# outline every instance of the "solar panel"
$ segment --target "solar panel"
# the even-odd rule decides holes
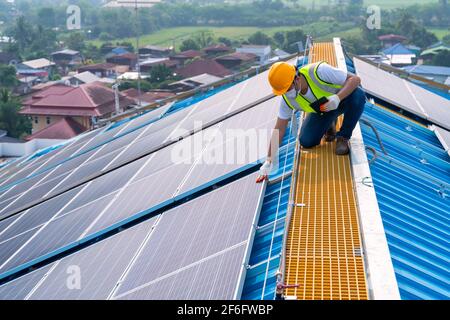
[[[173,299],[183,298],[198,299],[215,298],[220,299],[233,298],[237,284],[238,277],[243,263],[243,257],[249,236],[251,227],[255,220],[255,207],[261,193],[260,186],[254,183],[255,175],[251,175],[219,190],[168,212],[164,213],[148,244],[144,249],[121,284],[116,294],[117,298],[136,297],[151,299],[159,299],[158,293],[153,290],[160,282],[165,283],[166,291],[171,291],[170,296]],[[183,283],[188,286],[188,290],[183,290]],[[166,230],[178,230],[170,233]],[[147,270],[144,274],[141,270]]]
[[[131,160],[135,157],[151,150],[159,145],[169,138],[176,138],[195,128],[196,124],[199,120],[204,124],[236,110],[254,101],[266,96],[269,89],[266,78],[266,72],[247,81],[241,83],[227,90],[200,102],[186,111],[184,120],[176,122],[170,116],[159,121],[148,127],[139,129],[131,134],[113,141],[106,145],[104,149],[93,155],[94,151],[89,152],[68,162],[64,163],[57,169],[58,173],[50,173],[41,180],[36,177],[37,183],[25,182],[24,189],[28,190],[34,186],[44,184],[48,181],[56,179],[58,181],[64,180],[65,176],[57,176],[61,171],[65,173],[66,167],[75,170],[81,165],[85,165],[88,162],[93,161],[97,158],[122,147],[124,152],[111,163],[108,164],[108,167],[121,163],[118,161],[127,161]],[[33,193],[27,192],[15,203],[11,205],[0,214],[4,216],[20,209],[28,203],[32,203],[40,199],[43,195],[47,195],[47,192],[42,192],[34,191],[34,198]],[[70,181],[82,181],[87,177],[80,174],[83,170],[75,175],[71,175]],[[130,145],[131,137],[139,133],[144,133],[140,139],[146,139]],[[66,183],[60,185],[55,192],[59,192],[69,185]],[[267,87],[267,91],[255,90],[251,90],[255,86],[264,88]],[[171,122],[171,126],[167,127],[162,131],[158,129],[166,124]],[[14,196],[19,193],[11,189],[10,196]],[[55,186],[53,184],[51,188],[45,187],[45,190],[52,190]]]
[[[4,286],[0,286],[0,300],[24,300],[30,292],[38,283],[50,269],[52,265],[49,265],[37,270],[36,270],[29,274],[24,277],[18,279]]]
[[[204,183],[214,183],[214,180],[245,165],[250,161],[256,161],[258,157],[265,153],[267,149],[267,140],[263,141],[264,147],[260,149],[255,158],[245,157],[246,162],[229,165],[215,164],[208,171],[204,164],[198,164],[192,161],[188,162],[172,163],[170,157],[173,149],[191,142],[187,139],[181,141],[169,148],[163,149],[159,152],[141,159],[92,181],[74,200],[67,204],[58,203],[58,208],[52,210],[64,210],[58,215],[65,215],[64,219],[58,219],[44,228],[41,235],[32,241],[28,239],[13,239],[16,248],[20,248],[24,242],[29,241],[9,263],[0,268],[2,272],[39,257],[57,249],[57,246],[64,246],[76,240],[80,237],[90,236],[114,224],[129,218],[138,213],[171,201],[180,192],[188,192]],[[232,128],[240,128],[245,130],[259,127],[266,130],[268,139],[277,113],[278,99],[273,99],[223,122],[222,135],[226,137],[225,130]],[[63,231],[71,225],[63,221],[76,221],[81,218],[68,218],[75,214],[81,216],[86,223],[76,228],[71,228],[70,232]],[[99,198],[117,191],[117,197],[111,198],[111,202],[100,202]],[[65,233],[58,242],[49,237],[44,236],[55,232]],[[187,181],[182,189],[182,181]],[[204,130],[196,135],[205,134]],[[215,127],[211,127],[209,131],[214,131]],[[224,148],[221,144],[215,148]],[[36,210],[33,214],[37,214],[41,210]],[[248,146],[243,153],[248,152]],[[165,166],[168,162],[172,165]],[[39,245],[34,244],[38,240]]]
[[[445,130],[441,128],[434,126],[432,128],[443,147],[447,152],[450,156],[450,131]]]
[[[0,180],[0,187],[4,186],[27,176],[37,170],[41,170],[46,167],[48,167],[61,162],[61,161],[66,159],[80,148],[85,143],[100,132],[100,130],[94,130],[76,138],[72,141],[61,147],[41,156],[25,162],[20,161],[16,162],[14,167],[8,168],[10,170],[7,175]]]
[[[26,297],[33,299],[105,299],[109,297],[123,299],[137,298],[152,299],[160,297],[161,292],[158,288],[164,285],[168,298],[209,299],[233,299],[243,271],[247,252],[263,191],[263,185],[255,183],[256,174],[252,174],[148,220],[68,256],[46,267],[25,275],[0,287],[0,299],[7,297],[18,299]],[[80,289],[71,288],[67,284],[70,273],[74,266],[80,273]]]
[[[357,74],[361,77],[363,89],[370,94],[386,101],[403,109],[439,125],[450,130],[450,101],[419,86],[408,81],[355,58],[354,61]]]
[[[95,212],[99,212],[111,201],[115,194],[113,193],[90,203],[65,215],[60,212],[56,212],[52,218],[43,225],[27,231],[20,237],[13,237],[2,243],[2,247],[6,248],[8,258],[4,259],[3,249],[1,255],[0,273],[6,271],[44,255],[51,251],[59,249],[77,240],[96,218]]]
[[[234,248],[227,250],[220,254],[208,257],[206,261],[200,262],[179,270],[169,275],[165,275],[152,281],[145,283],[122,294],[117,296],[116,300],[223,300],[231,300],[235,299],[235,293],[241,265],[246,248],[246,244],[242,244]]]
[[[107,299],[110,293],[114,290],[116,285],[132,260],[137,253],[140,246],[148,235],[157,219],[155,217],[147,221],[87,248],[75,254],[56,262],[55,267],[45,280],[38,286],[30,297],[31,299]],[[68,277],[68,270],[77,272],[79,269],[80,281],[80,289],[75,288],[67,285]]]
[[[19,177],[24,177],[38,167],[42,170],[57,164],[71,156],[75,155],[96,147],[115,137],[119,134],[123,134],[133,129],[157,119],[169,110],[172,104],[168,104],[161,107],[134,118],[123,125],[114,127],[105,131],[102,129],[93,130],[78,137],[71,142],[46,154],[34,159],[33,165],[29,167],[27,171],[9,182],[16,181]],[[16,164],[7,168],[3,168],[4,171],[8,170],[8,175],[12,175],[13,173],[23,169],[24,165],[20,165],[18,161]],[[4,179],[0,176],[0,187]]]

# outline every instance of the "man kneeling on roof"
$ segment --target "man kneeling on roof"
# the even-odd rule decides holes
[[[300,143],[303,148],[310,148],[319,145],[323,136],[328,143],[337,139],[335,151],[337,155],[345,155],[349,153],[349,140],[356,125],[363,112],[366,99],[363,91],[359,86],[361,81],[359,77],[351,73],[347,73],[331,66],[324,62],[309,64],[302,67],[297,67],[285,62],[277,62],[270,69],[268,78],[274,94],[282,96],[278,118],[274,129],[278,130],[279,144],[283,138],[288,123],[295,111],[302,110],[307,113],[300,131]],[[272,154],[276,154],[277,150],[273,150],[269,147],[267,159],[261,167],[257,182],[266,180],[272,168]],[[336,118],[344,113],[344,119],[340,131],[336,133]]]

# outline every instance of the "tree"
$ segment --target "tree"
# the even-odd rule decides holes
[[[51,28],[56,26],[56,14],[54,8],[50,7],[44,7],[38,10],[38,23],[46,27],[50,27]]]
[[[212,44],[213,40],[214,40],[213,35],[213,33],[209,31],[201,31],[196,34],[195,39],[196,42],[200,48],[204,48],[207,47]]]
[[[68,37],[65,41],[66,46],[70,49],[78,51],[83,51],[86,47],[85,40],[85,36],[83,33],[79,32],[72,32],[74,33],[70,33]]]
[[[271,42],[271,38],[267,35],[264,33],[260,31],[257,31],[257,32],[253,34],[248,38],[248,42],[251,44],[258,45],[269,45]]]
[[[449,45],[450,47],[450,34],[449,34],[445,36],[444,36],[442,40],[444,44]]]
[[[153,67],[151,71],[150,81],[153,83],[163,82],[172,77],[172,70],[164,65],[158,65],[154,67]]]
[[[12,36],[15,40],[19,50],[21,52],[25,51],[31,44],[33,40],[32,41],[33,37],[34,34],[32,25],[27,22],[24,16],[20,16],[16,21],[16,22],[11,32]]]
[[[417,24],[414,21],[412,16],[408,13],[404,13],[400,18],[400,19],[397,24],[396,28],[398,33],[407,37],[410,37],[413,31],[417,28]]]
[[[273,37],[273,38],[275,42],[279,47],[283,47],[285,42],[285,34],[282,32],[276,32]]]
[[[30,133],[32,125],[30,119],[26,117],[19,114],[18,113],[21,107],[21,104],[18,98],[14,97],[9,90],[4,88],[0,90],[0,129],[6,130],[11,137],[20,138],[23,134]]]
[[[0,64],[0,87],[6,88],[10,88],[14,87],[17,83],[18,82],[16,76],[16,69],[12,66],[4,65]]]
[[[186,39],[181,43],[180,48],[181,51],[194,50],[199,50],[200,48],[198,44],[195,40],[191,39]]]
[[[298,51],[298,49],[297,42],[301,42],[305,45],[306,36],[302,29],[295,29],[297,30],[287,31],[285,36],[286,38],[285,44],[283,48],[286,52],[290,53],[294,53]]]
[[[441,66],[450,67],[450,50],[442,50],[435,55],[432,60],[432,64],[437,66]]]
[[[223,44],[229,47],[233,46],[232,45],[232,40],[228,38],[224,37],[219,37],[218,40],[218,42]]]
[[[423,27],[417,27],[417,28],[413,30],[412,34],[410,39],[412,43],[422,48],[425,48],[437,42],[439,40],[438,39],[435,34],[428,31]]]

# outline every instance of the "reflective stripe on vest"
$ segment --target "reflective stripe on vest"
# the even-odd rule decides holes
[[[319,63],[310,64],[303,67],[298,70],[299,74],[303,75],[312,93],[317,100],[323,97],[328,97],[332,95],[337,94],[342,87],[341,85],[332,84],[324,81],[318,76],[317,71],[318,67],[325,62],[317,62]],[[310,106],[311,101],[307,100],[305,97],[300,94],[298,94],[295,100],[302,110],[309,113],[316,113]],[[295,111],[297,110],[292,104],[287,96],[283,95],[283,99],[290,108]]]

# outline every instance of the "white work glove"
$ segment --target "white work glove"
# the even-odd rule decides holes
[[[321,107],[321,111],[324,112],[329,112],[338,108],[340,101],[340,99],[338,95],[333,95],[327,98],[329,101],[323,105]]]
[[[256,182],[259,183],[267,179],[269,175],[273,168],[272,161],[268,159],[264,163],[260,168],[258,177],[257,178]]]

